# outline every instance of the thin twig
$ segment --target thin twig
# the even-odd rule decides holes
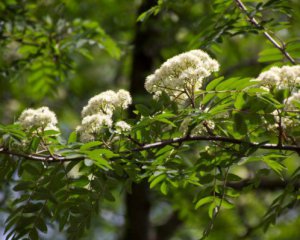
[[[230,167],[229,166],[226,170],[223,183],[223,189],[219,204],[214,208],[212,218],[210,222],[206,228],[205,229],[202,236],[201,240],[204,240],[209,234],[213,229],[215,221],[220,211],[222,204],[223,201],[225,197],[226,189],[227,180]],[[214,191],[214,198],[215,200],[215,195],[216,193],[214,189]],[[216,185],[216,176],[215,179],[214,185]],[[215,186],[214,187],[215,189]]]
[[[241,0],[234,0],[239,8],[247,17],[250,23],[257,28],[264,31],[263,32],[264,36],[273,44],[273,46],[277,48],[293,65],[296,65],[296,62],[290,54],[286,51],[285,44],[281,44],[276,41],[261,24],[257,21],[255,17],[251,16],[246,7]],[[279,38],[277,37],[276,37],[277,39]]]

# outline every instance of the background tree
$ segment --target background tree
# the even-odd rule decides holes
[[[23,237],[35,238],[106,239],[196,239],[209,234],[210,239],[226,238],[231,239],[298,239],[299,161],[297,139],[297,126],[289,135],[280,127],[262,140],[261,129],[267,126],[259,117],[264,116],[267,122],[276,124],[270,110],[283,108],[280,104],[289,93],[279,91],[276,96],[264,95],[260,99],[248,92],[239,94],[263,69],[288,64],[297,64],[299,56],[299,1],[217,1],[107,1],[86,1],[82,3],[75,1],[16,1],[6,0],[0,3],[1,98],[0,153],[1,205],[4,236],[16,239]],[[214,108],[215,114],[203,116],[206,121],[219,111],[229,113],[230,120],[219,118],[219,129],[214,132],[207,130],[204,135],[214,140],[215,150],[203,148],[209,144],[200,140],[189,144],[190,139],[184,138],[148,152],[132,150],[163,139],[178,137],[183,130],[176,131],[189,116],[194,116],[194,122],[189,124],[190,130],[203,121],[198,111],[179,112],[167,96],[163,96],[160,102],[153,101],[144,88],[144,79],[162,64],[165,60],[177,54],[196,48],[205,50],[220,63],[220,78],[211,77],[203,86],[207,107],[219,103],[219,109]],[[80,122],[80,113],[90,97],[108,89],[116,90],[120,88],[130,89],[135,104],[129,112],[130,124],[138,124],[128,139],[121,139],[119,152],[132,151],[129,155],[107,149],[98,142],[82,144],[73,131]],[[57,113],[62,136],[54,139],[51,131],[32,138],[25,148],[22,144],[27,137],[25,132],[15,125],[9,125],[17,120],[23,110],[28,107],[38,108],[46,104]],[[237,140],[234,145],[219,143],[217,137],[222,133]],[[262,152],[256,150],[264,145],[266,140],[274,147],[275,152]],[[257,145],[246,145],[252,139],[261,143]],[[42,146],[43,150],[39,156],[34,155]],[[83,158],[95,161],[92,166]],[[64,161],[67,157],[75,161]],[[164,115],[161,108],[168,112]],[[285,145],[292,146],[286,150]],[[294,119],[298,116],[288,116]]]

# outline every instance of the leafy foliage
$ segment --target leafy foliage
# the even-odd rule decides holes
[[[287,53],[298,62],[298,40],[293,39],[294,35],[291,6],[300,5],[291,0],[289,5],[282,1],[245,1],[248,11],[242,11],[234,0],[202,2],[190,1],[160,1],[136,18],[140,25],[154,19],[177,37],[173,46],[164,48],[155,60],[166,59],[185,47],[207,49],[224,66],[220,73],[204,79],[201,88],[194,91],[190,99],[182,104],[176,103],[163,91],[157,100],[149,100],[147,104],[134,104],[133,115],[129,120],[127,114],[118,108],[112,117],[113,121],[126,120],[131,126],[131,132],[119,132],[112,126],[108,126],[95,136],[95,141],[81,142],[74,126],[78,123],[79,110],[68,107],[59,115],[63,120],[60,125],[61,133],[57,131],[22,128],[15,117],[14,124],[0,124],[0,190],[6,201],[1,203],[1,210],[7,214],[4,232],[6,239],[40,239],[56,231],[64,232],[67,239],[78,239],[88,235],[87,229],[92,229],[96,219],[103,218],[102,213],[113,202],[117,202],[114,211],[120,207],[120,192],[132,192],[133,183],[146,182],[154,195],[158,205],[165,201],[178,213],[179,219],[187,225],[202,229],[193,235],[184,229],[177,232],[177,238],[192,237],[219,239],[222,232],[221,222],[239,228],[239,232],[231,229],[229,238],[255,236],[269,229],[272,235],[272,225],[291,213],[298,219],[300,174],[299,167],[299,102],[295,101],[293,110],[286,109],[288,98],[299,91],[299,83],[287,89],[265,86],[255,78],[262,69],[285,65],[289,59]],[[93,62],[100,57],[106,59],[103,49],[112,57],[124,61],[121,73],[127,75],[129,58],[126,53],[130,47],[121,41],[117,44],[110,36],[121,37],[116,34],[108,34],[93,17],[78,16],[66,17],[63,13],[73,10],[70,6],[59,5],[57,1],[34,2],[5,0],[0,6],[1,18],[0,22],[1,52],[1,81],[7,81],[3,86],[18,95],[17,99],[31,99],[26,103],[18,103],[17,111],[10,108],[0,109],[3,119],[10,114],[17,116],[24,104],[40,105],[33,101],[52,102],[53,107],[63,105],[58,85],[67,89],[64,93],[88,84],[78,78],[77,84],[70,80],[80,72],[81,63]],[[240,67],[239,62],[249,58],[248,44],[256,37],[260,42],[269,31],[271,36],[253,52],[256,66],[248,65]],[[278,31],[288,30],[284,43],[277,38]],[[55,11],[44,14],[43,8],[55,6]],[[75,98],[75,102],[82,106],[86,99]],[[247,22],[255,17],[259,26]],[[270,38],[281,44],[277,47],[270,43]],[[106,5],[110,1],[99,1]],[[111,66],[104,70],[109,73]],[[177,20],[179,28],[174,27]],[[228,214],[228,220],[223,212]]]

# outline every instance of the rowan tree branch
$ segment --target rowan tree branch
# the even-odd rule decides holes
[[[291,180],[283,180],[285,181],[278,179],[271,179],[264,177],[261,179],[260,180],[258,185],[254,187],[254,189],[259,190],[263,190],[274,191],[282,189],[285,189],[290,183],[291,185]],[[254,179],[246,179],[236,182],[229,182],[228,181],[227,186],[239,191],[242,190],[242,189],[254,184]],[[292,185],[295,189],[299,189],[300,187],[300,182],[293,182]]]
[[[177,143],[180,143],[194,141],[212,141],[228,143],[237,144],[239,145],[244,144],[250,147],[253,147],[261,149],[265,149],[284,150],[298,152],[300,151],[300,147],[299,146],[291,145],[283,145],[281,146],[276,144],[272,144],[264,143],[266,144],[256,143],[250,142],[239,139],[232,138],[220,136],[184,136],[186,137],[176,138],[170,139],[157,142],[143,145],[143,146],[139,148],[133,149],[130,151],[141,151],[154,148],[158,148]]]
[[[263,33],[266,38],[271,42],[273,46],[277,48],[294,66],[296,63],[296,62],[293,58],[286,50],[284,42],[283,44],[278,43],[262,25],[257,21],[255,17],[251,16],[246,7],[241,0],[234,0],[236,3],[238,7],[246,16],[248,20],[252,25],[261,30],[263,30]],[[275,38],[279,39],[278,37]],[[282,42],[281,39],[280,42]]]
[[[36,154],[24,153],[13,151],[10,150],[0,146],[0,154],[1,154],[18,157],[34,161],[49,162],[47,163],[59,162],[78,161],[84,160],[85,158],[84,156],[76,157],[66,157],[59,155],[51,156],[51,154],[47,155],[43,154]]]
[[[133,152],[138,152],[150,149],[159,148],[169,145],[176,144],[180,144],[186,142],[196,142],[205,141],[212,142],[210,141],[228,143],[240,145],[244,144],[245,146],[259,149],[282,150],[289,151],[293,151],[300,154],[300,146],[294,145],[282,145],[263,143],[259,143],[249,142],[244,140],[220,136],[184,136],[186,137],[175,138],[147,144],[145,144],[137,148],[134,148],[130,150],[119,152],[120,155],[124,155],[129,154]],[[74,157],[58,155],[56,154],[51,156],[51,155],[28,153],[18,152],[10,150],[0,145],[0,154],[15,156],[30,160],[37,161],[42,161],[50,163],[59,162],[77,161],[81,161],[85,159],[85,156],[78,156]]]

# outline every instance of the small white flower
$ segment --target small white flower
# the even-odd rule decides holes
[[[285,129],[289,127],[295,126],[294,125],[294,121],[290,118],[287,116],[283,116],[280,118],[278,111],[279,110],[274,110],[271,114],[274,116],[275,124],[270,124],[267,126],[268,130],[273,131],[278,131],[279,123],[280,122],[282,128]]]
[[[285,109],[289,111],[296,110],[295,104],[297,101],[299,105],[300,103],[300,91],[296,92],[291,94],[293,95],[291,96],[287,99],[286,98],[285,105]]]
[[[85,117],[89,115],[99,114],[108,115],[112,116],[115,109],[117,107],[124,109],[128,108],[128,105],[132,103],[132,100],[130,95],[128,91],[124,90],[119,90],[117,93],[111,90],[110,90],[103,92],[91,98],[88,102],[87,106],[84,107],[82,111],[82,116]]]
[[[270,88],[274,88],[283,89],[291,87],[296,87],[294,86],[300,85],[300,67],[299,65],[297,66],[284,66],[280,68],[278,67],[273,67],[267,71],[261,73],[256,80],[257,80],[262,83],[260,84],[263,86]]]
[[[48,107],[40,107],[42,108],[34,109],[27,109],[22,112],[18,120],[22,128],[26,130],[30,130],[34,128],[38,131],[45,130],[53,130],[58,131],[58,130],[57,126],[56,128],[57,120],[55,113],[51,111]]]
[[[115,105],[117,101],[117,96],[115,92],[110,90],[103,92],[93,97],[88,101],[88,105],[84,107],[82,112],[82,116],[85,117],[89,115],[97,114],[102,113],[100,114],[112,115],[114,108],[115,110]]]
[[[112,121],[110,116],[108,115],[99,114],[95,114],[93,115],[89,115],[83,118],[82,120],[82,124],[78,127],[77,126],[76,131],[81,132],[90,133],[94,133],[96,134],[100,132],[105,127],[111,127],[112,125]]]
[[[122,89],[117,92],[117,97],[116,104],[115,102],[116,107],[121,107],[123,109],[127,109],[130,104],[132,103],[132,99],[130,93],[127,91]]]
[[[129,132],[131,130],[131,126],[127,123],[124,121],[118,121],[115,125],[116,131],[119,133]]]

